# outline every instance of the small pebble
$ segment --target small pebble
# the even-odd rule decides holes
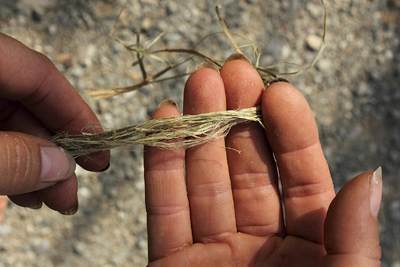
[[[308,35],[307,35],[305,39],[307,46],[311,49],[315,51],[319,50],[321,46],[322,42],[322,38],[319,36],[312,34]]]

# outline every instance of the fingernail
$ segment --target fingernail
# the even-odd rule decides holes
[[[78,201],[75,206],[65,211],[59,212],[63,215],[74,215],[78,210],[78,205],[79,207]]]
[[[177,104],[174,100],[170,99],[166,99],[162,101],[161,101],[159,105],[158,104],[158,108],[165,106],[172,106],[176,108],[178,111],[179,109]]]
[[[278,82],[285,82],[290,84],[290,81],[286,80],[288,79],[282,78],[275,78],[271,80],[270,80],[265,83],[265,87],[267,88],[268,87],[272,84]]]
[[[200,64],[196,66],[196,70],[204,68],[209,68],[214,70],[218,72],[219,73],[220,73],[219,68],[216,64],[210,61],[205,62],[201,63]]]
[[[377,218],[381,202],[382,196],[382,190],[383,186],[382,177],[382,170],[380,166],[372,175],[370,181],[370,207],[372,215]]]
[[[38,202],[29,206],[28,208],[36,210],[41,208],[43,204],[43,203],[40,199]]]
[[[230,61],[237,60],[243,60],[247,62],[251,65],[252,65],[251,61],[245,56],[243,54],[239,53],[236,53],[231,55],[225,60],[224,64]]]
[[[110,163],[108,163],[106,167],[98,171],[99,172],[103,172],[108,170],[110,166]]]
[[[55,147],[40,147],[41,155],[41,165],[42,163],[41,171],[41,181],[46,183],[47,182],[55,182],[63,180],[68,178],[72,176],[75,170],[76,165],[75,161],[70,153],[65,150],[61,148]]]

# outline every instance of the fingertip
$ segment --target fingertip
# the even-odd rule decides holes
[[[86,170],[89,171],[99,172],[104,171],[108,169],[110,165],[110,151],[102,151],[100,152],[92,153],[92,154],[79,157],[75,159],[76,163]]]
[[[272,112],[278,108],[276,107],[282,106],[282,104],[288,104],[291,106],[297,106],[301,105],[302,106],[306,105],[309,108],[307,103],[304,97],[300,91],[290,83],[279,81],[272,84],[266,88],[263,94],[262,101],[262,107],[267,111]]]
[[[206,62],[201,63],[196,66],[196,70],[198,70],[203,68],[207,68],[215,70],[216,72],[220,73],[219,71],[219,67],[214,63],[210,61],[206,61]]]
[[[175,117],[179,117],[180,115],[179,108],[177,104],[174,100],[168,99],[164,99],[166,100],[161,101],[156,110],[153,114],[151,118],[152,119],[166,118]]]
[[[383,186],[382,177],[382,168],[378,167],[374,172],[371,177],[370,180],[370,207],[372,216],[377,219],[378,213],[380,208],[382,197]]]
[[[76,214],[77,210],[78,212],[79,202],[76,202],[76,204],[66,210],[60,211],[58,212],[61,213],[63,215],[72,215]]]
[[[170,106],[175,107],[178,111],[179,109],[179,108],[177,104],[174,100],[170,99],[166,99],[162,101],[161,101],[159,105],[158,104],[158,108],[160,108],[164,106]]]
[[[223,79],[225,88],[227,101],[227,109],[238,109],[251,107],[259,105],[261,100],[261,96],[264,90],[264,85],[262,79],[257,71],[246,58],[239,57],[234,54],[225,62],[220,71],[222,79]]]
[[[50,208],[56,211],[62,212],[69,211],[77,206],[78,200],[78,194],[77,196],[78,188],[78,182],[75,174],[73,176],[66,180],[59,182],[53,186],[41,190],[37,192],[39,195],[41,200]]]
[[[267,118],[274,117],[278,115],[283,112],[285,113],[279,116],[287,116],[289,112],[285,112],[287,108],[283,106],[287,105],[293,107],[301,105],[304,106],[304,99],[302,94],[295,87],[288,83],[284,82],[276,82],[267,87],[263,93],[262,98],[262,109],[265,114]]]
[[[35,209],[36,210],[41,208],[43,203],[38,193],[36,192],[31,192],[23,194],[9,196],[9,199],[15,204],[22,207],[26,207],[31,209]]]
[[[378,262],[381,257],[381,250],[379,245],[378,222],[376,218],[371,214],[370,203],[370,182],[374,172],[370,171],[361,174],[349,181],[339,192],[331,204],[328,211],[324,227],[325,231],[325,245],[327,253],[327,261],[331,260],[336,262],[351,260],[349,256],[360,257],[361,260],[370,263],[362,266],[369,266],[373,262]]]
[[[226,110],[226,103],[224,85],[221,77],[219,73],[213,69],[209,68],[200,68],[193,73],[188,79],[185,86],[184,95],[184,114],[196,114],[217,111]]]
[[[144,157],[144,161],[145,181],[147,181],[147,178],[153,170],[157,171],[160,169],[179,168],[183,168],[184,164],[184,160],[185,152],[184,148],[179,146],[173,149],[164,149],[154,146],[145,146],[143,155]],[[161,101],[161,102],[156,110],[152,115],[151,120],[158,119],[179,117],[181,115],[178,109],[178,107],[175,101],[168,99]]]
[[[224,61],[224,65],[225,64],[228,62],[236,60],[242,60],[246,62],[251,65],[252,65],[251,61],[243,54],[241,53],[235,53],[231,55]]]
[[[161,149],[157,147],[149,146],[145,146],[144,153],[144,164],[145,174],[149,170],[156,166],[163,166],[171,164],[173,166],[169,160],[175,157],[180,158],[184,158],[184,152],[183,148],[179,147],[175,149],[171,150],[167,149]],[[178,117],[181,115],[178,109],[178,107],[175,101],[168,99],[161,102],[156,110],[152,115],[151,120],[157,119]],[[164,165],[159,162],[165,162]]]
[[[274,151],[282,153],[301,149],[317,143],[319,139],[317,126],[311,110],[306,100],[299,90],[292,85],[286,82],[277,82],[270,85],[264,92],[262,96],[262,106],[263,120],[265,125],[268,138]]]

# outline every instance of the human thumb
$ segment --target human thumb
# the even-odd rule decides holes
[[[374,172],[368,172],[361,174],[350,181],[342,188],[330,205],[325,222],[324,235],[325,247],[327,254],[324,258],[322,266],[380,266],[381,250],[379,243],[378,226],[377,216],[382,198],[382,171],[380,167]]]
[[[0,195],[14,195],[26,193],[42,189],[53,185],[57,182],[68,178],[72,176],[76,166],[73,157],[67,152],[57,147],[52,143],[46,140],[33,136],[17,132],[0,132]]]

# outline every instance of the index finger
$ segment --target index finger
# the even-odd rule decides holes
[[[0,98],[6,99],[18,102],[25,106],[33,114],[49,129],[55,133],[66,131],[70,134],[80,134],[84,128],[92,132],[102,132],[102,129],[96,116],[87,104],[73,87],[57,69],[51,61],[43,55],[30,49],[18,41],[6,35],[0,33]],[[103,152],[77,161],[88,170],[100,170],[107,166],[109,159],[109,152]]]

